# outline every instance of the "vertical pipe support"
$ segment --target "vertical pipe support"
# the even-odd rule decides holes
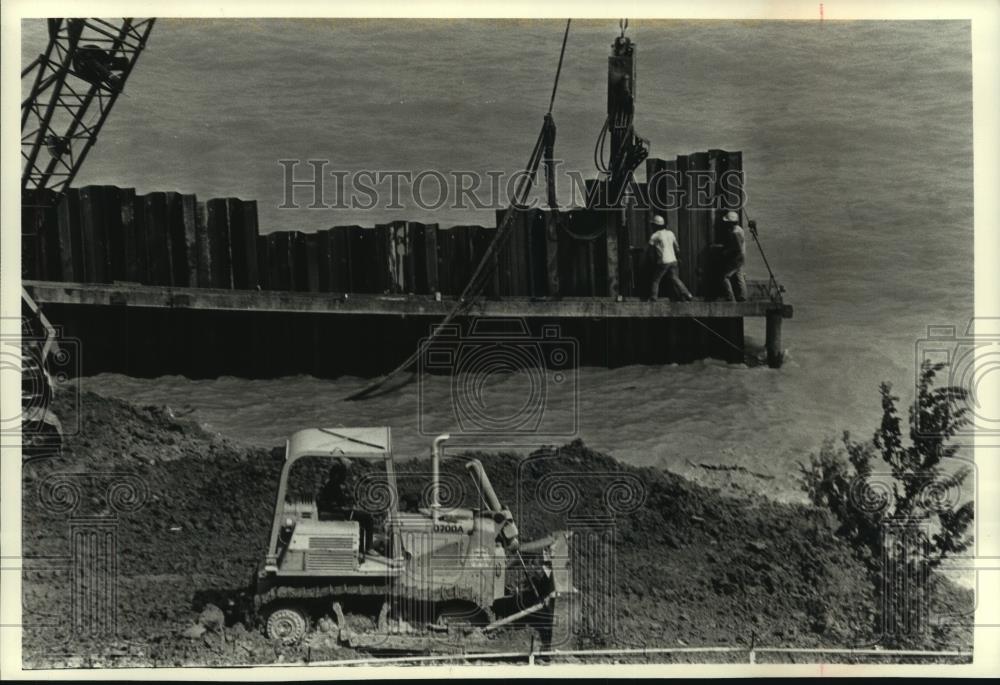
[[[431,501],[432,520],[435,525],[438,522],[440,506],[439,493],[440,460],[441,444],[451,438],[449,434],[441,434],[434,439],[432,447],[432,478]]]
[[[766,335],[765,344],[767,356],[767,362],[770,368],[778,368],[782,365],[784,353],[782,348],[781,333],[783,313],[781,309],[773,309],[766,312]]]

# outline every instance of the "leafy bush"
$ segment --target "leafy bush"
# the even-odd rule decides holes
[[[868,565],[882,595],[882,629],[897,642],[926,627],[927,581],[930,571],[951,555],[959,554],[973,544],[970,529],[974,514],[973,501],[959,502],[963,484],[969,475],[969,468],[952,468],[946,460],[955,456],[959,448],[950,441],[968,422],[965,390],[957,387],[933,388],[935,376],[945,365],[925,362],[921,368],[916,401],[909,411],[909,445],[905,444],[897,404],[899,400],[887,382],[880,385],[882,417],[871,441],[856,441],[845,431],[839,443],[828,439],[807,465],[801,465],[803,487],[812,503],[831,512],[837,523],[837,533],[851,541]],[[903,593],[899,590],[901,578],[907,579]]]

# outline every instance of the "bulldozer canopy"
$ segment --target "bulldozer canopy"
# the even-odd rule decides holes
[[[388,427],[354,427],[350,428],[313,428],[301,430],[293,434],[287,442],[286,460],[291,461],[303,456],[324,456],[366,459],[384,459],[391,453],[390,431]]]

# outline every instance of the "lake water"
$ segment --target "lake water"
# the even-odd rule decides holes
[[[578,379],[580,436],[628,461],[702,474],[692,463],[731,464],[776,477],[759,484],[779,497],[796,497],[795,466],[826,437],[848,429],[867,436],[879,420],[878,382],[889,379],[907,402],[912,396],[915,346],[930,324],[965,326],[973,312],[972,98],[969,24],[961,22],[673,22],[632,20],[629,34],[638,45],[636,129],[652,141],[652,156],[666,158],[715,147],[743,151],[749,214],[757,219],[764,248],[796,311],[783,330],[789,359],[780,371],[707,362],[684,366],[581,369]],[[516,171],[528,157],[549,99],[563,22],[389,21],[161,21],[76,184],[110,184],[259,200],[261,231],[413,219],[449,224],[493,223],[492,211],[406,209],[393,211],[280,209],[283,187],[280,159],[328,159],[335,169]],[[361,404],[338,401],[362,380],[295,377],[270,381],[165,379],[150,381],[103,374],[83,381],[86,388],[130,399],[192,408],[194,417],[227,436],[275,445],[291,430],[308,425],[392,424],[400,454],[423,452],[429,440],[419,432],[418,409],[450,406],[448,379],[432,379],[420,394],[417,384]],[[558,127],[557,152],[568,167],[591,175],[593,144],[604,117],[606,58],[618,21],[573,23],[554,114]],[[491,394],[514,405],[524,396],[524,377],[492,378]],[[43,27],[27,23],[23,51],[29,59],[42,48]],[[747,266],[751,278],[766,274],[754,250]],[[763,322],[750,321],[747,335],[761,343]]]

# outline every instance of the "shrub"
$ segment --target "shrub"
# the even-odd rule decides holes
[[[950,441],[967,422],[966,390],[956,387],[934,388],[934,378],[944,365],[925,362],[921,367],[915,404],[909,410],[909,444],[905,444],[897,404],[899,400],[887,382],[880,385],[882,417],[871,441],[855,441],[847,431],[838,443],[828,438],[807,465],[801,465],[803,487],[813,504],[830,512],[836,521],[838,534],[851,541],[868,565],[881,594],[881,627],[884,635],[893,643],[909,642],[907,637],[926,628],[927,582],[930,572],[949,556],[963,552],[972,544],[973,501],[960,503],[961,487],[969,475],[969,468],[945,468],[959,448]]]

